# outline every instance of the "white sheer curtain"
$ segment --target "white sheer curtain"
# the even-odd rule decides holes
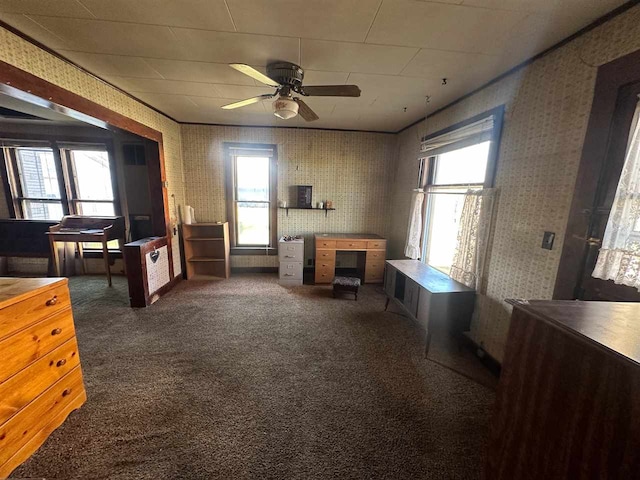
[[[407,235],[405,250],[405,256],[411,259],[419,259],[421,252],[420,243],[421,245],[422,229],[422,209],[424,202],[425,194],[421,192],[415,192],[412,200]]]
[[[480,190],[467,190],[461,214],[456,247],[450,274],[451,278],[480,292],[483,275],[496,195],[496,188],[487,188]]]
[[[624,165],[606,228],[601,249],[599,253],[593,277],[605,280],[613,280],[615,283],[634,287],[640,290],[640,100],[634,116]]]

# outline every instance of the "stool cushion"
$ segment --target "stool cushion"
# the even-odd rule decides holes
[[[361,281],[360,278],[354,277],[350,277],[336,276],[333,281],[332,283],[333,285],[346,286],[357,287],[361,285]]]

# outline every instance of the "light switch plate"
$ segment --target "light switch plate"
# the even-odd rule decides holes
[[[553,232],[545,231],[543,237],[542,245],[541,246],[543,249],[552,250],[555,238],[555,233]]]

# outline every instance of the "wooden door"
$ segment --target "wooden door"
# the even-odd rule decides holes
[[[626,301],[640,301],[640,294],[634,289],[591,278],[624,161],[634,110],[640,90],[640,49],[598,67],[597,75],[591,111],[569,217],[564,238],[561,260],[557,274],[553,299],[578,299]]]
[[[583,300],[623,301],[640,301],[640,293],[637,289],[622,285],[616,285],[613,281],[597,279],[592,276],[613,203],[623,167],[634,114],[638,104],[638,96],[640,92],[640,82],[622,87],[618,97],[609,135],[606,153],[600,169],[595,198],[591,209],[587,211],[589,220],[582,263],[575,292],[575,298]],[[582,188],[578,184],[577,189]]]

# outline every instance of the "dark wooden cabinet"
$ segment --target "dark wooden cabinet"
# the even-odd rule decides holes
[[[484,475],[485,480],[626,479],[640,479],[640,304],[630,303],[561,301],[512,301],[514,308],[498,391],[495,415],[492,423]]]

